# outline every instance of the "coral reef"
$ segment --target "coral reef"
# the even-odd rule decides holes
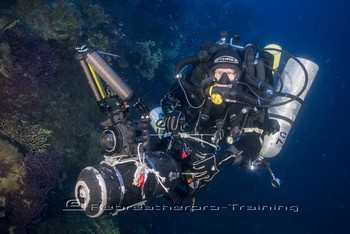
[[[5,218],[0,221],[0,233],[12,226],[19,233],[23,233],[26,226],[38,218],[43,211],[48,206],[47,201],[49,193],[65,178],[61,172],[62,153],[48,152],[43,153],[31,152],[24,157],[18,150],[6,141],[0,139],[0,199],[2,202],[1,207],[6,211],[1,215]]]
[[[93,229],[91,233],[112,234],[118,234],[120,233],[118,228],[115,227],[111,219],[105,218],[100,218],[100,219],[94,222],[94,231]]]
[[[14,147],[6,141],[0,139],[0,197],[5,197],[7,193],[18,190],[19,186],[18,182],[22,180],[22,178],[25,174],[25,169],[23,161],[23,155]]]
[[[163,56],[160,48],[157,48],[155,42],[153,41],[146,41],[142,42],[137,43],[141,52],[142,59],[139,64],[135,65],[136,70],[140,73],[141,76],[150,80],[151,79],[155,76],[155,72],[159,65],[162,61],[163,60]]]
[[[76,37],[82,34],[81,22],[81,18],[80,11],[76,7],[74,3],[63,1],[54,1],[36,0],[32,1],[22,0],[17,0],[15,15],[25,24],[37,35],[46,40],[76,40]]]
[[[61,184],[65,177],[61,172],[62,158],[62,154],[57,152],[47,152],[43,153],[31,152],[25,155],[24,162],[26,175],[19,183],[19,187],[18,191],[12,191],[8,193],[6,211],[7,211],[6,215],[7,219],[15,228],[19,232],[24,231],[27,225],[38,219],[40,220],[40,214],[49,206],[47,202],[49,194],[56,186]]]
[[[21,113],[21,115],[31,115],[39,113],[42,110],[41,105],[49,86],[50,82],[54,79],[53,75],[59,62],[57,55],[57,50],[41,42],[37,38],[27,36],[19,39],[16,34],[10,33],[0,33],[0,106],[1,114],[6,113]]]
[[[72,49],[79,43],[83,43],[89,45],[89,47],[107,51],[115,49],[117,42],[125,36],[118,24],[113,24],[113,19],[110,15],[106,14],[102,7],[90,0],[77,1],[77,0],[68,2],[63,0],[54,1],[46,0],[33,0],[29,1],[23,0],[17,0],[13,7],[5,12],[14,18],[13,22],[5,24],[1,24],[4,31],[18,23],[23,25],[36,35],[46,41],[51,40],[64,44]]]
[[[63,155],[61,152],[51,152],[40,153],[36,152],[30,152],[25,155],[24,162],[26,169],[26,184],[32,184],[38,186],[43,189],[48,191],[52,190],[56,186],[57,182],[61,188],[61,183],[65,176],[61,175],[61,170]]]
[[[111,217],[105,216],[100,217],[96,219],[92,219],[82,213],[78,212],[68,212],[55,219],[48,220],[48,222],[42,223],[40,225],[37,229],[37,233],[67,233],[65,234],[73,233],[96,234],[118,234],[120,233],[116,219],[111,219]]]
[[[48,139],[52,132],[36,122],[42,118],[45,98],[47,94],[51,84],[54,79],[54,73],[59,62],[57,54],[57,50],[43,43],[33,36],[23,33],[24,30],[18,30],[17,33],[10,30],[0,34],[0,134],[24,146],[29,150],[42,152],[49,146]]]
[[[13,140],[20,144],[25,146],[28,150],[33,151],[43,152],[47,149],[49,145],[48,140],[52,135],[52,131],[44,128],[38,124],[31,124],[27,121],[22,119],[18,116],[11,116],[7,115],[0,119],[0,133],[11,138]]]

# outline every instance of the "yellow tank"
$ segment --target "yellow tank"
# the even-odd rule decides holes
[[[275,44],[269,44],[264,47],[264,50],[268,52],[274,56],[273,69],[273,73],[274,75],[274,71],[279,67],[281,56],[281,52],[282,48],[279,45]],[[273,50],[268,50],[271,49]]]

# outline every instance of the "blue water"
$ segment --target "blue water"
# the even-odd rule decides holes
[[[348,133],[350,126],[349,111],[347,102],[350,98],[348,90],[350,83],[347,70],[350,64],[350,56],[349,5],[345,0],[327,1],[277,1],[272,0],[262,1],[251,0],[241,1],[160,1],[163,10],[154,12],[148,20],[152,21],[154,17],[164,21],[155,20],[158,36],[166,37],[167,27],[176,25],[179,31],[175,33],[171,32],[172,39],[182,37],[181,54],[185,55],[196,50],[199,44],[209,40],[216,40],[222,30],[240,34],[242,44],[253,43],[260,45],[271,43],[277,43],[292,54],[312,60],[319,65],[320,69],[279,158],[272,162],[272,167],[283,182],[282,186],[278,191],[270,186],[268,172],[263,172],[259,175],[249,173],[237,168],[230,168],[221,172],[210,185],[208,191],[201,194],[197,200],[197,204],[213,206],[211,211],[182,212],[178,211],[157,212],[153,211],[134,221],[146,224],[147,229],[154,233],[349,233],[350,219],[349,155],[347,148],[349,138]],[[274,205],[298,207],[298,212],[286,211],[250,211],[243,207],[241,211],[231,209],[230,204],[238,204],[243,206]],[[145,6],[138,10],[146,15],[150,10]],[[218,207],[222,209],[213,211]],[[169,15],[173,16],[170,20]]]

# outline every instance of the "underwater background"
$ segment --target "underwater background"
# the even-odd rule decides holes
[[[0,233],[198,233],[349,233],[350,223],[349,136],[350,122],[348,69],[350,65],[350,42],[349,19],[350,6],[345,0],[325,1],[278,0],[212,1],[141,0],[69,1],[22,0],[4,1],[0,3],[0,227]],[[161,210],[120,212],[117,216],[91,219],[81,212],[62,211],[63,203],[73,197],[76,179],[81,169],[89,165],[96,165],[103,159],[99,145],[100,123],[107,116],[99,111],[91,91],[75,59],[75,46],[85,44],[94,49],[117,54],[120,58],[104,57],[133,90],[152,108],[158,106],[161,98],[174,81],[174,67],[182,58],[197,53],[202,44],[219,39],[221,31],[226,31],[231,35],[240,34],[241,45],[252,43],[261,47],[274,42],[293,55],[314,61],[320,68],[279,157],[270,162],[275,173],[282,181],[282,188],[276,189],[270,185],[270,175],[265,171],[252,173],[236,167],[227,168],[219,173],[210,184],[207,191],[200,194],[196,200],[197,206],[226,207],[228,209],[188,211],[176,211],[166,207]],[[239,206],[268,207],[280,206],[292,208],[284,211],[238,210]],[[154,205],[171,205],[161,198],[149,202]]]

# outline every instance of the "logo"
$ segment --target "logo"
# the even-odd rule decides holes
[[[239,63],[238,59],[234,58],[236,57],[228,56],[221,56],[219,57],[214,60],[214,64],[219,63],[228,63],[237,64]]]
[[[62,211],[83,211],[83,210],[80,205],[78,201],[77,200],[73,198],[74,199],[67,199],[63,201],[62,206]]]

